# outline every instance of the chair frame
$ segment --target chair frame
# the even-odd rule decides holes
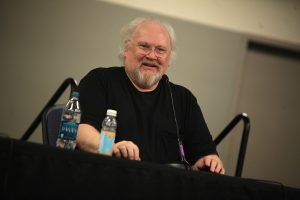
[[[59,104],[56,105],[52,106],[45,110],[45,111],[42,116],[42,134],[43,144],[46,144],[51,146],[55,146],[55,143],[51,143],[50,139],[51,135],[49,134],[55,134],[49,132],[51,124],[49,124],[49,120],[59,120],[60,122],[62,112],[65,105]],[[59,133],[59,126],[58,126],[53,129],[57,129],[57,133],[55,137],[56,139]],[[51,119],[50,119],[54,113],[55,112],[59,111],[58,115],[57,113],[55,113],[56,115]],[[58,125],[61,123],[57,122],[57,126]],[[58,116],[59,113],[59,118]]]

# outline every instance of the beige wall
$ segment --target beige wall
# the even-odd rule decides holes
[[[268,180],[275,180],[282,183],[300,187],[300,176],[297,172],[300,166],[300,150],[299,146],[300,136],[299,116],[300,104],[300,92],[299,88],[300,82],[300,56],[297,57],[281,56],[267,52],[256,51],[252,49],[246,53],[245,60],[245,66],[243,72],[243,81],[239,95],[239,100],[237,104],[237,110],[240,111],[246,110],[251,118],[251,129],[245,162],[244,173],[245,177],[262,178]],[[232,139],[232,148],[237,144]]]
[[[275,40],[278,44],[279,40],[284,46],[287,42],[290,49],[292,46],[299,47],[300,43],[300,1],[296,0],[269,0],[265,1],[261,0],[227,0],[225,1],[219,0],[154,0],[150,1],[146,0],[101,0],[103,1],[112,2],[117,4],[165,15],[194,22],[201,24],[232,31],[251,35],[251,37],[262,38],[269,40]]]
[[[247,41],[247,37],[241,33],[205,25],[195,21],[162,15],[141,10],[137,10],[100,1],[68,0],[53,1],[47,0],[36,1],[32,0],[23,1],[11,0],[1,1],[0,10],[0,22],[1,26],[0,37],[0,89],[1,93],[0,106],[0,131],[14,138],[20,138],[22,134],[28,127],[64,79],[68,77],[73,77],[79,81],[88,71],[95,67],[101,66],[106,67],[120,64],[118,59],[119,33],[120,27],[137,16],[145,16],[158,17],[171,23],[174,27],[177,33],[178,56],[168,73],[171,81],[186,86],[195,94],[202,109],[212,134],[215,137],[235,115],[237,97]],[[218,147],[221,156],[224,160],[229,176],[234,173],[235,161],[228,159],[236,149],[230,148],[228,138]],[[41,131],[40,127],[29,140],[41,143]],[[67,94],[59,100],[63,104],[67,99]]]

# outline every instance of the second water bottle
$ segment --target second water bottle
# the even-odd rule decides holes
[[[116,135],[117,124],[116,115],[117,117],[117,112],[116,110],[108,109],[106,114],[107,114],[102,123],[102,129],[101,129],[99,145],[98,151],[100,154],[112,156],[112,150]]]

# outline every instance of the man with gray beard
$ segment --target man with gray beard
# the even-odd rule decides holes
[[[105,116],[107,108],[117,110],[118,114],[118,126],[113,152],[113,156],[134,160],[139,160],[164,164],[183,162],[187,165],[191,164],[193,170],[208,168],[212,172],[224,174],[225,170],[217,153],[216,148],[206,124],[199,106],[195,97],[188,89],[170,82],[165,74],[175,54],[175,34],[173,29],[169,24],[153,19],[137,18],[124,27],[121,32],[121,46],[120,57],[124,63],[124,67],[97,68],[88,73],[81,81],[79,86],[80,100],[82,111],[81,123],[78,130],[77,139],[78,147],[85,151],[96,153],[99,146],[101,123]]]

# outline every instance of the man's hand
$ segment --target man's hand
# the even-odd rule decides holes
[[[121,141],[119,142],[114,144],[113,147],[113,155],[115,155],[117,157],[122,158],[120,157],[125,158],[131,160],[141,160],[139,156],[139,150],[138,146],[133,143],[134,142],[128,141]]]
[[[210,171],[216,173],[225,174],[225,170],[222,162],[218,156],[216,155],[208,155],[203,157],[198,160],[197,161],[192,167],[193,170],[197,170],[207,168],[209,168]]]

